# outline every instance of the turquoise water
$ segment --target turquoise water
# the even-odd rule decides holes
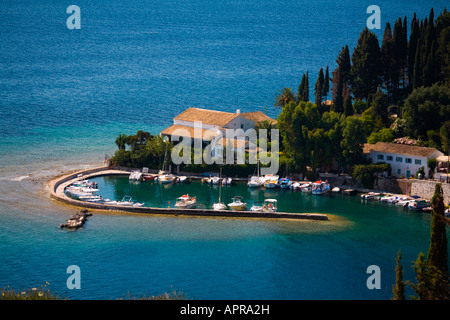
[[[401,248],[404,258],[405,278],[413,279],[409,262],[428,249],[430,216],[376,204],[363,204],[355,197],[310,198],[300,194],[279,193],[280,209],[294,210],[299,206],[308,212],[332,213],[334,219],[328,222],[294,222],[135,216],[115,214],[95,214],[81,231],[69,232],[58,229],[76,210],[50,201],[44,182],[64,172],[101,165],[106,154],[112,155],[116,147],[114,141],[119,133],[133,134],[140,129],[156,133],[170,124],[173,117],[189,106],[228,111],[263,111],[275,118],[279,111],[272,106],[278,89],[298,86],[302,74],[309,70],[311,95],[319,69],[328,65],[334,70],[337,53],[347,43],[352,50],[366,22],[369,1],[217,1],[132,1],[77,1],[82,17],[82,30],[66,29],[67,5],[57,0],[0,2],[0,265],[0,287],[9,285],[19,289],[50,283],[49,288],[72,299],[112,299],[132,294],[159,293],[179,289],[196,299],[390,299],[396,253]],[[446,6],[446,1],[380,1],[382,24],[406,15],[409,23],[415,11],[423,19],[433,5],[436,15]],[[70,290],[66,288],[67,266],[79,264],[82,274],[82,290]],[[379,265],[382,271],[382,290],[368,290],[366,268],[372,264]],[[160,190],[162,204],[185,190]],[[237,186],[223,191],[226,197],[245,190]],[[205,203],[215,198],[216,191],[204,192]],[[134,196],[139,199],[140,193],[158,191],[136,188]],[[124,194],[132,191],[127,182],[120,184]],[[203,190],[191,184],[189,193]],[[384,30],[376,30],[380,40]]]

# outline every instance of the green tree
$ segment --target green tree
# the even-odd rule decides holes
[[[330,87],[329,89],[329,85],[330,81],[329,72],[329,68],[327,64],[325,75],[323,87],[323,91],[322,96],[323,94],[323,99],[327,99]]]
[[[357,45],[353,52],[351,59],[352,63],[351,74],[351,88],[355,98],[363,100],[368,98],[370,93],[375,93],[380,83],[380,49],[378,40],[376,34],[372,32],[366,27],[362,32],[358,40]]]
[[[324,77],[323,68],[321,68],[319,72],[318,77],[315,84],[315,89],[314,93],[315,97],[315,103],[321,113],[323,113],[322,106],[323,93],[324,89],[323,90],[324,84]]]
[[[422,87],[415,89],[408,97],[405,101],[405,109],[404,118],[406,121],[406,134],[413,138],[426,140],[428,130],[432,130],[439,131],[442,126],[446,121],[450,121],[450,87],[443,85],[434,84],[433,86],[424,88]]]
[[[410,37],[408,45],[408,79],[409,85],[413,84],[414,69],[416,54],[417,44],[419,37],[419,23],[416,16],[415,12],[411,23],[411,30]]]
[[[361,163],[363,155],[363,151],[362,148],[365,141],[365,137],[362,122],[360,119],[354,116],[349,117],[345,118],[344,122],[342,138],[341,144],[342,152],[346,162],[348,168],[356,164]]]
[[[427,256],[429,266],[432,266],[448,276],[448,263],[447,265],[448,258],[445,215],[444,216],[445,207],[442,186],[439,182],[435,187],[435,192],[431,200],[432,215],[431,230],[431,236],[430,245]]]
[[[396,272],[396,282],[394,287],[393,285],[393,296],[392,300],[406,300],[405,293],[405,283],[403,280],[403,273],[404,275],[403,269],[401,263],[401,252],[399,249],[397,256],[395,272]]]

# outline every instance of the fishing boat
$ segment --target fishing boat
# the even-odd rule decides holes
[[[228,204],[228,207],[233,210],[241,211],[245,211],[247,209],[247,205],[246,203],[242,201],[242,197],[240,196],[236,196],[232,198],[232,202]]]
[[[330,188],[329,184],[323,181],[317,181],[313,183],[312,188],[312,194],[315,195],[321,195],[327,193],[330,189]]]
[[[176,199],[176,202],[175,207],[181,209],[190,209],[195,208],[197,204],[196,199],[196,197],[191,197],[187,194]]]
[[[257,171],[256,175],[252,176],[248,182],[247,185],[251,188],[259,187],[263,185],[265,180],[264,177],[260,176],[259,162],[258,160],[257,167]]]
[[[263,203],[259,201],[257,201],[253,203],[251,209],[250,207],[250,211],[257,212],[262,212],[264,208],[263,207]]]
[[[282,189],[287,189],[291,186],[292,182],[289,178],[281,178],[279,181],[279,187]]]
[[[270,175],[266,175],[265,178],[264,187],[267,188],[276,188],[278,185],[279,177],[278,175],[274,175],[268,174]]]
[[[276,212],[277,210],[277,200],[275,199],[265,199],[263,206],[263,211],[268,212]]]

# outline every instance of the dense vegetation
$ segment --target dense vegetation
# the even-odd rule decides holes
[[[435,20],[432,8],[428,17],[419,21],[415,14],[412,20],[408,40],[407,19],[397,19],[392,30],[389,21],[386,25],[381,47],[375,33],[366,28],[362,31],[352,54],[346,44],[339,52],[336,61],[337,65],[329,81],[328,66],[325,73],[320,69],[314,88],[314,103],[310,102],[308,89],[309,73],[303,75],[297,93],[293,92],[291,88],[283,88],[275,99],[275,106],[282,109],[278,119],[278,126],[282,139],[283,153],[296,165],[293,169],[299,172],[315,172],[319,169],[328,171],[332,168],[351,172],[354,166],[364,164],[364,159],[362,150],[364,143],[375,143],[379,141],[401,143],[407,141],[414,144],[436,148],[445,153],[449,152],[450,132],[450,13],[445,9]],[[325,103],[328,94],[331,81],[331,103]],[[358,166],[359,173],[363,170]]]
[[[434,196],[431,201],[432,213],[432,217],[430,235],[430,244],[426,259],[424,253],[420,252],[417,259],[413,265],[416,276],[416,282],[408,281],[403,281],[403,269],[401,265],[401,251],[398,252],[396,268],[395,267],[396,277],[396,281],[393,287],[393,300],[406,300],[405,285],[409,285],[413,290],[416,295],[410,297],[415,300],[450,300],[450,286],[448,268],[448,247],[446,231],[446,225],[449,223],[450,219],[446,218],[444,214],[445,207],[443,199],[443,192],[441,184],[436,184]]]
[[[389,142],[405,143],[434,147],[447,154],[450,142],[450,13],[445,9],[435,20],[433,8],[428,16],[420,21],[415,14],[410,24],[409,38],[407,18],[398,18],[392,27],[387,21],[381,45],[375,33],[366,28],[362,31],[352,54],[347,45],[343,46],[336,59],[337,66],[330,74],[329,67],[320,69],[314,88],[314,102],[309,101],[310,72],[303,74],[297,91],[287,88],[281,89],[275,100],[275,106],[281,109],[276,127],[280,130],[280,175],[287,171],[301,173],[313,178],[318,171],[343,171],[352,173],[355,166],[367,164],[363,152],[364,143]],[[121,134],[116,141],[118,149],[112,160],[116,164],[124,166],[162,168],[166,146],[162,138],[139,130],[136,135],[128,136]],[[236,165],[224,167],[224,173],[231,176],[237,175],[244,176],[254,172],[254,165]],[[181,169],[194,172],[218,171],[217,165],[203,165],[188,165]],[[368,167],[364,172],[370,171],[374,167]],[[358,167],[360,175],[363,169]]]

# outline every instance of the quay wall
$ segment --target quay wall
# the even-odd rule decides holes
[[[115,170],[110,167],[98,167],[70,174],[60,177],[48,182],[51,198],[70,205],[99,210],[153,214],[174,215],[174,216],[183,215],[187,216],[220,217],[270,218],[298,219],[317,220],[329,220],[326,214],[305,213],[268,212],[237,211],[225,210],[191,209],[179,209],[123,206],[107,204],[94,203],[76,200],[66,196],[64,192],[65,187],[77,180],[87,179],[98,176],[109,175],[126,175],[131,171],[125,170]]]

